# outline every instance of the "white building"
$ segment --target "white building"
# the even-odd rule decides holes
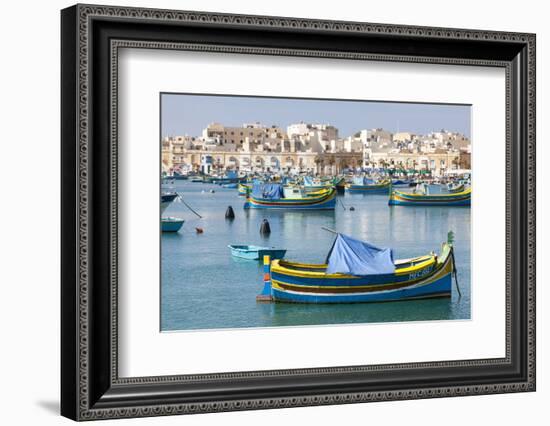
[[[332,149],[332,146],[335,146],[336,142],[332,143],[332,141],[338,141],[338,129],[332,125],[326,124],[314,124],[301,122],[289,125],[287,128],[287,136],[289,140],[293,140],[299,142],[303,151],[308,152],[314,152],[318,153],[325,152]]]

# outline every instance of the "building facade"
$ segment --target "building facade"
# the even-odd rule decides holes
[[[165,137],[162,141],[162,170],[166,173],[177,171],[184,172],[201,170],[205,172],[233,170],[245,172],[265,172],[337,174],[347,169],[358,169],[362,167],[389,167],[420,170],[428,170],[437,175],[469,164],[471,147],[469,139],[459,133],[446,131],[434,132],[424,135],[402,132],[394,134],[383,129],[365,129],[345,138],[341,138],[337,128],[328,124],[301,123],[290,124],[285,130],[277,126],[266,126],[260,123],[244,124],[240,127],[226,126],[220,123],[211,123],[204,129],[200,137],[182,136]]]

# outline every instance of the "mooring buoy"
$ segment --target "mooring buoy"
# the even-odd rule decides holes
[[[263,220],[260,227],[260,234],[266,235],[271,233],[270,225],[267,219],[263,219]]]
[[[351,211],[355,211],[355,209],[353,206],[348,209]]]
[[[234,219],[235,217],[234,211],[232,207],[233,206],[228,206],[226,211],[225,214],[225,218],[228,219]]]

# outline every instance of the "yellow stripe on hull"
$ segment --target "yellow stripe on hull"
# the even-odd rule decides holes
[[[393,193],[400,196],[408,198],[418,198],[420,199],[424,197],[435,197],[443,199],[447,198],[452,199],[459,198],[462,196],[466,197],[471,195],[472,190],[471,186],[463,191],[454,193],[444,194],[446,193],[436,194],[431,194],[411,193],[394,190]]]
[[[271,267],[272,271],[287,275],[306,278],[338,279],[361,279],[363,278],[352,275],[344,274],[326,274],[325,272],[305,271],[292,269],[282,266],[286,264],[291,265],[295,265],[299,267],[311,269],[326,269],[327,265],[319,265],[294,263],[278,260],[273,260]],[[398,276],[410,274],[423,269],[436,262],[436,257],[430,255],[418,258],[419,259],[426,259],[411,266],[397,269],[394,274]],[[395,263],[399,264],[399,260]]]

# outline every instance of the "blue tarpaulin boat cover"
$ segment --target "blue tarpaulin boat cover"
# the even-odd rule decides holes
[[[313,179],[309,176],[304,176],[303,181],[305,186],[313,186]]]
[[[229,171],[226,173],[226,177],[230,179],[234,179],[238,177],[237,173],[234,171]]]
[[[389,274],[394,273],[395,269],[392,250],[388,248],[378,248],[366,242],[361,241],[339,233],[327,257],[327,266],[326,274],[339,273],[361,276],[368,275]]]
[[[252,194],[253,198],[274,200],[284,198],[284,193],[282,184],[263,184],[253,183]]]

